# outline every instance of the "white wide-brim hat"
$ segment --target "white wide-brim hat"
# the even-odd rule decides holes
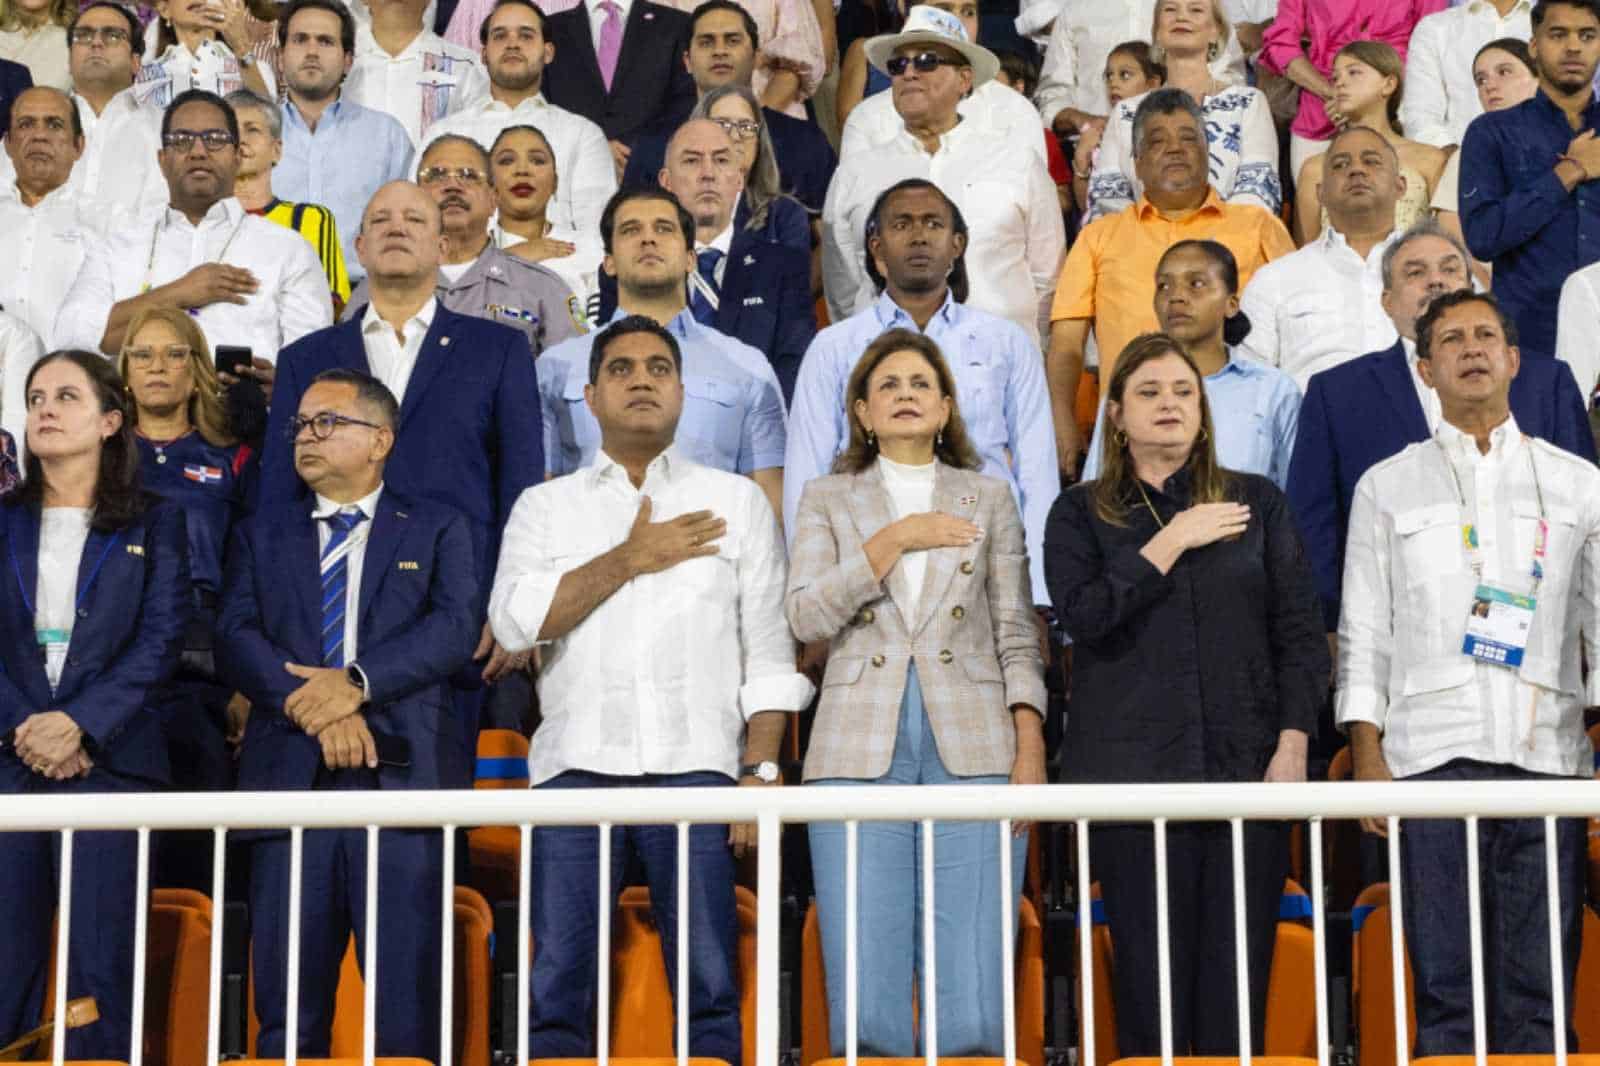
[[[958,52],[966,59],[972,70],[974,88],[994,79],[1000,68],[999,60],[993,53],[970,40],[963,25],[955,15],[926,4],[918,4],[910,9],[902,29],[896,33],[872,37],[865,44],[865,55],[873,67],[887,74],[886,64],[902,46],[910,44],[932,44],[945,46]]]

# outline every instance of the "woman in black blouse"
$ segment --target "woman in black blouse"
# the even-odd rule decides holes
[[[1198,369],[1173,338],[1149,333],[1132,341],[1117,360],[1105,410],[1110,423],[1098,480],[1072,487],[1053,506],[1044,540],[1047,578],[1057,615],[1075,642],[1073,681],[1064,746],[1068,781],[1100,783],[1305,780],[1307,744],[1326,694],[1329,660],[1310,572],[1282,493],[1264,477],[1221,469],[1215,457],[1211,417]],[[1238,1055],[1231,840],[1226,823],[1175,823],[1167,831],[1174,1054],[1203,1056]],[[1160,1053],[1153,829],[1142,824],[1105,826],[1092,831],[1091,876],[1098,878],[1115,948],[1114,984],[1120,1056],[1150,1056]],[[1287,865],[1288,826],[1256,822],[1245,826],[1246,905],[1253,1048],[1260,1053],[1278,904]]]

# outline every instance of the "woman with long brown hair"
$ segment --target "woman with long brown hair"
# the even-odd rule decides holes
[[[845,400],[852,437],[830,474],[806,484],[796,519],[786,613],[800,641],[829,641],[829,656],[803,773],[811,786],[1043,783],[1045,770],[1041,718],[1045,695],[1020,514],[1006,482],[976,473],[980,465],[956,406],[954,378],[937,345],[920,332],[895,328],[873,341],[851,374]],[[948,1056],[994,1056],[1003,1048],[1000,846],[993,823],[963,823],[936,827],[937,998],[923,986],[923,1025],[937,1008],[937,1051]],[[906,1057],[922,1045],[911,1011],[920,925],[920,845],[916,824],[861,825],[858,925],[859,1046],[861,1055]],[[844,825],[818,823],[809,832],[835,1054],[843,1056],[846,1021]],[[1021,884],[1025,837],[1019,825],[1011,850],[1013,911]]]
[[[1044,561],[1053,604],[1063,627],[1074,639],[1073,680],[1063,747],[1066,781],[1103,783],[1305,780],[1307,745],[1326,697],[1330,663],[1312,577],[1283,494],[1265,477],[1223,469],[1217,462],[1211,413],[1198,368],[1174,337],[1145,333],[1122,350],[1109,386],[1106,410],[1110,433],[1097,480],[1076,485],[1058,497],[1047,524]],[[1231,842],[1226,823],[1185,823],[1167,827],[1173,1052],[1178,1055],[1238,1055]],[[1092,832],[1091,876],[1099,880],[1114,947],[1118,1053],[1124,1057],[1160,1054],[1153,830],[1142,824],[1098,826]],[[1253,1047],[1260,1048],[1277,909],[1287,867],[1289,830],[1282,824],[1253,823],[1245,826],[1245,903]]]
[[[159,695],[177,663],[191,604],[183,516],[178,509],[143,492],[123,384],[108,361],[95,352],[70,350],[49,353],[33,366],[27,378],[27,478],[0,508],[0,751],[0,794],[71,795],[147,791],[170,783]],[[133,833],[80,833],[73,850],[71,935],[64,960],[68,997],[94,996],[100,1021],[66,1035],[67,1057],[126,1061],[130,1051],[136,842]],[[0,928],[6,929],[6,965],[0,969],[0,1047],[34,1026],[53,946],[50,930],[62,857],[58,834],[0,832]]]

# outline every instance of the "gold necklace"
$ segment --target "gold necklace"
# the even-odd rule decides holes
[[[1135,483],[1139,491],[1144,504],[1158,525],[1158,529],[1165,529],[1165,524],[1157,512],[1147,494],[1141,479],[1136,476]]]

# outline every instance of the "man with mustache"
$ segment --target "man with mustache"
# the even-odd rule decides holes
[[[437,137],[423,154],[418,169],[418,181],[434,200],[441,214],[446,248],[439,268],[438,299],[448,309],[514,327],[525,334],[535,357],[548,347],[582,333],[580,307],[566,284],[548,268],[512,255],[496,246],[489,233],[489,221],[496,207],[487,151],[475,141],[458,134]],[[362,314],[369,299],[368,281],[363,281],[354,292],[341,318],[348,320]]]
[[[1292,375],[1302,394],[1312,374],[1390,345],[1395,340],[1395,329],[1380,303],[1379,265],[1385,249],[1395,237],[1395,205],[1406,189],[1395,151],[1381,135],[1363,126],[1340,131],[1329,143],[1321,193],[1330,223],[1312,243],[1260,268],[1243,292],[1240,307],[1252,326],[1242,345],[1247,353]]]
[[[324,273],[313,248],[297,234],[246,212],[232,193],[238,166],[238,119],[224,99],[203,90],[189,90],[175,98],[163,117],[160,165],[169,187],[170,205],[157,216],[143,216],[93,243],[59,313],[53,346],[117,353],[132,315],[147,305],[175,306],[192,313],[214,351],[220,345],[247,346],[258,360],[274,361],[282,347],[332,322],[332,303]]]
[[[1515,326],[1491,296],[1459,290],[1436,299],[1416,324],[1418,364],[1423,384],[1438,396],[1439,422],[1433,433],[1365,473],[1355,491],[1339,633],[1337,722],[1349,734],[1356,779],[1448,782],[1464,791],[1483,781],[1589,779],[1593,752],[1584,730],[1584,706],[1600,702],[1600,672],[1583,679],[1581,646],[1591,664],[1600,656],[1600,473],[1593,464],[1526,433],[1512,413],[1510,394],[1520,363]],[[1488,1054],[1549,1055],[1564,1017],[1552,1016],[1551,940],[1559,938],[1566,1003],[1572,1003],[1584,911],[1585,823],[1568,817],[1553,827],[1554,883],[1546,883],[1546,830],[1542,819],[1485,819],[1477,825],[1484,958],[1493,960],[1483,978]],[[1467,839],[1460,820],[1406,820],[1400,849],[1405,937],[1416,989],[1415,1057],[1470,1054],[1475,1044]]]
[[[618,184],[609,146],[600,127],[585,117],[549,103],[543,90],[543,73],[554,56],[554,46],[545,37],[545,15],[532,0],[499,0],[481,26],[482,57],[489,77],[489,92],[431,126],[429,140],[449,134],[464,135],[489,150],[501,132],[512,126],[525,125],[538,129],[554,152],[557,185],[548,210],[551,223],[591,234],[598,225],[601,211]]]
[[[293,202],[321,204],[331,210],[342,239],[343,256],[352,284],[365,275],[353,244],[365,209],[376,190],[388,182],[405,179],[410,173],[413,148],[405,129],[395,117],[344,98],[341,89],[354,61],[356,25],[349,9],[339,0],[291,0],[277,23],[283,76],[288,96],[282,107],[283,151],[272,178],[278,195]]]
[[[1476,259],[1493,264],[1495,293],[1517,326],[1525,359],[1554,358],[1559,294],[1566,276],[1600,258],[1600,122],[1600,106],[1591,87],[1600,59],[1600,0],[1539,0],[1532,9],[1532,50],[1539,87],[1531,99],[1510,108],[1481,116],[1469,126],[1461,148],[1459,213],[1466,242]]]

